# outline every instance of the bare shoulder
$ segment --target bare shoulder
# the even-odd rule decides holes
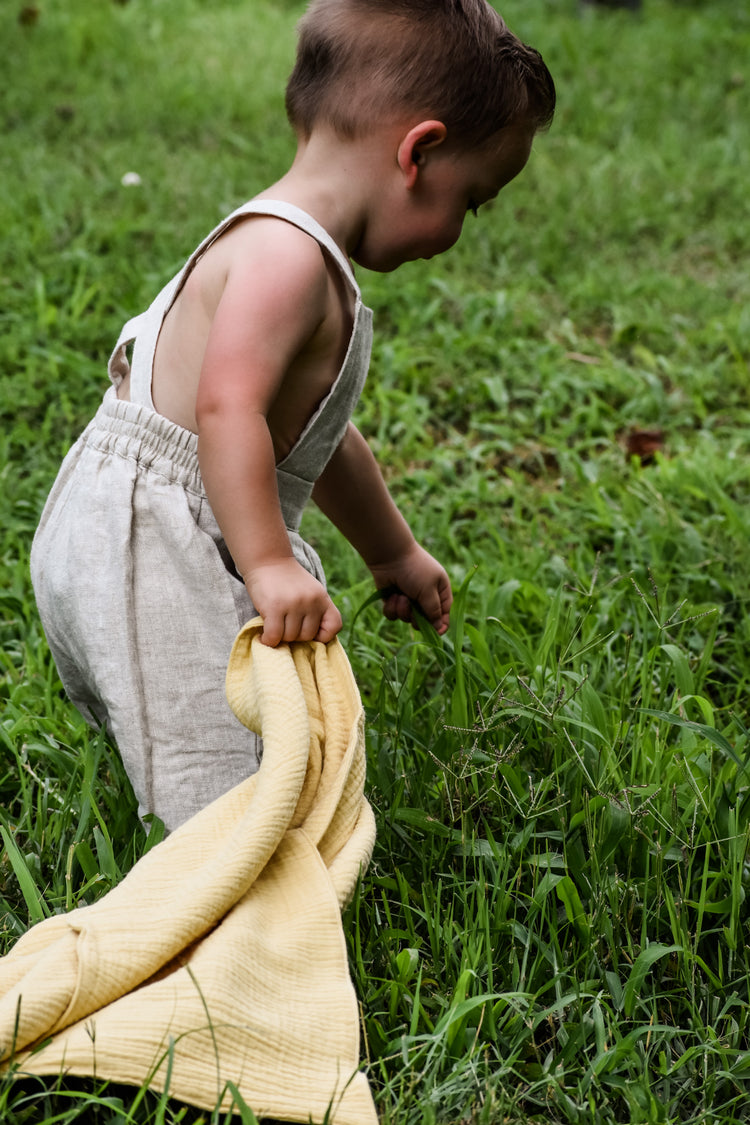
[[[328,266],[322,249],[313,237],[286,221],[266,216],[248,216],[235,224],[217,239],[196,266],[196,280],[212,288],[215,296],[215,307],[228,288],[241,299],[243,291],[254,303],[298,306],[301,300],[303,307],[323,315],[328,289]]]
[[[280,219],[254,215],[238,221],[215,240],[195,264],[164,323],[154,361],[153,398],[158,411],[184,427],[197,431],[196,404],[199,386],[225,388],[238,401],[251,394],[266,407],[276,397],[286,376],[312,352],[335,353],[341,337],[341,299],[331,275],[331,266],[319,244],[309,234]],[[253,379],[246,377],[251,356]]]

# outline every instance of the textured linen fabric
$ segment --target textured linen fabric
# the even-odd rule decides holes
[[[94,419],[67,455],[46,504],[32,545],[31,572],[40,615],[65,691],[90,723],[106,726],[115,739],[143,814],[156,813],[170,831],[259,768],[261,741],[233,719],[221,690],[228,657],[236,633],[256,612],[235,569],[207,499],[198,465],[197,436],[155,412],[151,392],[154,352],[164,318],[199,257],[226,229],[251,214],[269,215],[302,228],[338,266],[354,298],[354,322],[346,356],[337,377],[288,455],[276,466],[280,503],[295,558],[323,583],[325,574],[317,554],[299,535],[300,520],[314,484],[342,438],[366,378],[373,327],[348,261],[327,233],[304,211],[280,201],[260,200],[245,204],[215,228],[145,312],[124,325],[110,360],[111,387]],[[133,342],[130,401],[118,400],[115,388],[130,369],[126,349]]]
[[[138,862],[122,883],[93,905],[50,918],[34,926],[0,962],[0,1055],[20,1073],[89,1075],[168,1091],[173,1097],[207,1109],[230,1103],[225,1084],[233,1082],[258,1117],[321,1123],[327,1112],[333,1125],[375,1125],[377,1119],[367,1080],[359,1069],[359,1023],[340,915],[371,855],[375,821],[364,795],[365,758],[361,702],[341,643],[302,643],[271,649],[259,642],[261,623],[257,618],[241,631],[232,650],[226,681],[228,701],[241,721],[264,735],[264,756],[260,770],[196,815]]]

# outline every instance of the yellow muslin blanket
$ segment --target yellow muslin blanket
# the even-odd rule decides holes
[[[201,811],[140,860],[122,882],[95,904],[47,919],[30,929],[0,963],[0,1057],[23,1073],[88,1075],[168,1091],[176,1098],[207,1109],[230,1104],[227,1082],[235,1085],[256,1116],[301,1122],[330,1120],[333,1125],[374,1125],[377,1119],[367,1079],[359,1069],[359,1010],[349,972],[340,912],[369,860],[374,840],[374,816],[364,796],[365,759],[362,708],[348,660],[339,641],[268,648],[260,643],[261,622],[257,619],[244,627],[234,644],[227,672],[227,697],[239,719],[264,737],[264,756],[260,771]]]

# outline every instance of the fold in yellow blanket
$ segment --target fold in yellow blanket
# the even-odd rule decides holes
[[[256,1115],[301,1122],[330,1120],[335,1125],[374,1125],[377,1119],[366,1076],[359,1070],[359,1010],[349,973],[340,913],[369,859],[374,840],[374,819],[363,793],[365,761],[361,702],[346,656],[338,641],[267,648],[259,642],[260,621],[247,624],[234,643],[227,674],[227,697],[241,721],[264,736],[264,759],[259,772],[199,813],[138,862],[121,884],[91,906],[46,919],[32,928],[0,963],[0,1053],[22,1071],[40,1074],[73,1073],[151,1087],[203,1108],[230,1105],[227,1083],[233,1083]]]

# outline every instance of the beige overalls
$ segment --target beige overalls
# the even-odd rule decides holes
[[[336,379],[289,454],[277,466],[279,496],[294,555],[307,570],[324,582],[321,560],[299,534],[300,519],[315,482],[341,440],[366,378],[372,336],[371,311],[363,305],[349,262],[327,233],[306,213],[287,203],[265,200],[245,204],[222,222],[204,241],[146,311],[124,325],[108,367],[113,382],[93,420],[66,456],[43,512],[31,552],[31,573],[40,614],[63,685],[72,701],[93,725],[105,724],[115,739],[143,814],[156,813],[170,830],[259,768],[261,741],[236,720],[224,698],[224,681],[229,652],[239,628],[256,614],[243,583],[238,577],[205,494],[198,465],[196,435],[156,413],[150,393],[154,352],[164,317],[198,258],[230,225],[248,214],[271,215],[307,231],[339,267],[355,298],[354,323],[346,357]],[[133,341],[130,402],[117,399],[116,386],[128,370],[127,345]]]

